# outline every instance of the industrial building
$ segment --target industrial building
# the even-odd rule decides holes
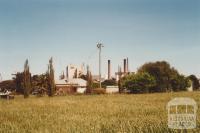
[[[70,65],[66,67],[66,76],[64,75],[59,77],[61,77],[60,79],[55,81],[56,87],[56,94],[59,95],[69,94],[80,93],[85,93],[86,91],[87,81],[84,80],[80,78],[77,78],[81,75],[86,73],[83,72],[85,71],[84,68],[84,64],[83,64],[79,67],[75,65],[70,64]]]

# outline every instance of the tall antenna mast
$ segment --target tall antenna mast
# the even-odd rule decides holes
[[[99,85],[101,89],[101,50],[103,46],[104,48],[103,44],[99,43],[97,43],[97,47],[99,50]]]

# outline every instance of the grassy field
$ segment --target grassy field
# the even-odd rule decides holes
[[[97,132],[146,132],[150,133],[163,132],[180,132],[176,130],[169,130],[167,126],[167,113],[166,106],[168,101],[175,97],[189,97],[194,98],[200,108],[200,92],[182,92],[180,93],[172,93],[152,94],[130,95],[96,95],[86,96],[84,95],[56,97],[51,98],[45,97],[40,98],[36,97],[32,97],[28,99],[23,99],[23,97],[17,96],[14,100],[8,101],[0,99],[0,132],[7,133],[7,132],[26,133],[39,132],[44,133],[55,132],[64,132],[62,133],[71,132],[84,132],[82,133]],[[188,130],[188,132],[200,132],[200,119],[198,116],[198,127],[194,130]],[[200,111],[197,112],[200,117]]]

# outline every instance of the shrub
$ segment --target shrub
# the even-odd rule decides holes
[[[151,88],[155,86],[156,82],[154,78],[154,77],[147,73],[143,72],[140,73],[127,75],[122,80],[122,87],[127,90],[128,90],[132,93],[146,93],[150,92]]]

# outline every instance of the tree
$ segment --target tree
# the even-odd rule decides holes
[[[186,89],[186,85],[185,85],[187,81],[184,78],[184,77],[179,74],[177,70],[172,67],[171,67],[169,63],[165,61],[156,61],[158,62],[148,63],[145,64],[139,68],[138,72],[146,72],[148,73],[155,78],[156,82],[156,85],[153,91],[158,92],[164,92],[168,91],[177,90],[177,88],[178,87],[179,89],[178,90],[184,90]],[[179,87],[184,87],[182,88]]]
[[[119,93],[122,93],[123,90],[121,82],[122,77],[122,73],[121,68],[120,66],[118,69],[119,80],[118,78],[118,84],[117,82],[119,89]]]
[[[46,73],[44,74],[39,75],[35,75],[32,77],[32,81],[34,85],[35,84],[35,86],[40,86],[41,87],[48,88],[48,79],[47,81],[48,78]],[[34,82],[35,82],[36,83],[34,83]]]
[[[26,59],[24,67],[24,71],[23,76],[24,74],[23,79],[24,77],[23,81],[24,85],[23,83],[24,93],[24,98],[28,98],[29,96],[30,91],[31,87],[31,75],[29,71],[28,59],[27,61]]]
[[[52,57],[49,61],[48,72],[47,70],[48,84],[48,96],[52,97],[53,95],[54,97],[55,91],[55,87],[54,72],[53,64],[53,60]]]
[[[36,93],[41,96],[42,96],[46,93],[44,92],[47,92],[48,84],[47,78],[47,74],[42,74],[40,75],[33,75],[32,78],[32,89],[34,92],[35,93]]]
[[[90,93],[91,93],[92,89],[93,82],[92,75],[89,69],[89,66],[87,66],[87,72],[86,76],[82,76],[83,80],[85,78],[87,81],[87,91],[85,92]]]
[[[186,79],[184,75],[176,75],[172,77],[171,80],[171,86],[172,90],[177,92],[178,91],[183,91],[187,90],[187,89],[189,86],[189,80],[187,78]]]
[[[193,90],[198,90],[200,86],[200,84],[198,79],[195,75],[191,75],[187,78],[192,81]]]
[[[151,89],[153,87],[156,85],[156,81],[154,77],[149,74],[145,72],[139,72],[141,73],[134,74],[130,74],[126,76],[121,79],[121,82],[123,89],[127,89],[128,90],[132,93],[148,93]]]
[[[16,92],[22,94],[24,94],[23,83],[24,76],[23,72],[17,72],[16,74],[12,74],[16,76],[13,78],[16,88]]]

